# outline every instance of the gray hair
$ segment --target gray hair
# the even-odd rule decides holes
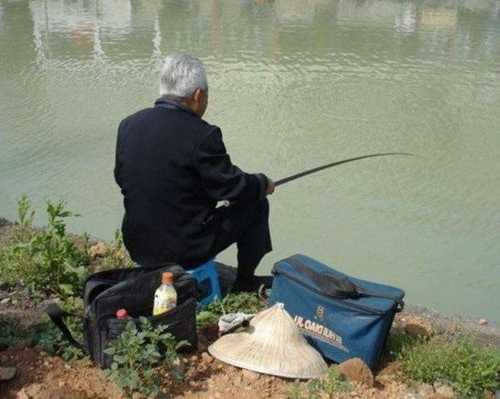
[[[184,98],[192,96],[198,88],[207,92],[208,88],[205,69],[201,61],[197,58],[188,54],[171,54],[166,57],[160,73],[160,96],[167,95]]]

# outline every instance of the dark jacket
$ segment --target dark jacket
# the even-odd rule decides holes
[[[119,125],[116,151],[115,178],[124,197],[125,213],[122,226],[124,243],[134,261],[144,266],[156,266],[167,262],[188,263],[205,261],[215,237],[217,225],[213,220],[214,209],[219,200],[254,203],[265,196],[267,178],[260,174],[248,174],[233,165],[223,143],[221,131],[217,126],[210,125],[192,111],[166,99],[159,99],[153,108],[144,109],[124,119]]]

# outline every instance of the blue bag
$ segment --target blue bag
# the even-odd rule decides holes
[[[314,347],[326,358],[339,363],[351,358],[359,357],[372,369],[376,367],[396,312],[402,311],[404,292],[397,288],[350,277],[304,255],[295,255],[275,263],[273,269],[274,279],[269,301],[271,305],[277,302],[282,302],[310,344]]]

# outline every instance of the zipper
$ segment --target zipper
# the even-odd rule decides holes
[[[387,312],[382,310],[371,307],[367,305],[362,305],[357,303],[349,302],[346,300],[342,300],[331,297],[328,296],[328,299],[332,300],[346,307],[350,306],[366,313],[381,315],[385,315]],[[280,274],[285,276],[296,283],[300,285],[321,296],[325,297],[324,293],[317,289],[306,284],[298,278],[285,271],[278,271],[274,270],[274,274]],[[285,262],[289,262],[286,259]]]

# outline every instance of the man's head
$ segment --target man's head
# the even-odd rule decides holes
[[[196,57],[186,54],[172,54],[167,56],[162,67],[160,77],[160,95],[176,98],[196,113],[202,117],[206,109],[208,101],[208,88],[205,69],[201,61]]]

